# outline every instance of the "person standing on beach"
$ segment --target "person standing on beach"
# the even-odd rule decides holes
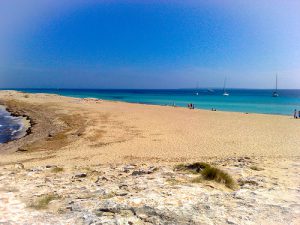
[[[297,119],[297,110],[295,108],[294,113],[294,119]],[[299,110],[299,114],[300,116],[300,112]]]

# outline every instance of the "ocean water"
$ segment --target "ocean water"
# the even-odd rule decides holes
[[[6,111],[4,107],[0,106],[0,144],[3,143],[19,138],[23,130],[24,126],[22,122],[22,118],[18,117],[12,117],[10,113]]]
[[[173,105],[185,107],[190,103],[194,104],[195,108],[211,110],[213,108],[223,111],[231,111],[249,113],[276,114],[287,115],[292,115],[295,109],[300,110],[300,89],[296,90],[278,90],[279,97],[272,97],[273,90],[228,89],[229,96],[223,96],[223,91],[220,89],[188,89],[166,90],[113,90],[69,89],[18,89],[18,90],[31,93],[50,93],[74,97],[84,98],[88,97],[108,100],[147,104],[166,105]]]

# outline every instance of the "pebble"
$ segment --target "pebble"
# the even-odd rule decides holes
[[[14,165],[14,168],[17,169],[24,169],[25,168],[23,164],[22,163],[18,163]]]
[[[87,174],[85,173],[79,173],[74,176],[76,178],[83,178],[87,177]]]

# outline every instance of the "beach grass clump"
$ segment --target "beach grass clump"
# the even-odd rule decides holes
[[[219,183],[221,183],[225,184],[225,186],[231,189],[233,189],[235,186],[235,182],[233,178],[227,173],[222,170],[215,167],[206,167],[201,173],[204,179],[209,180],[213,180]]]
[[[200,162],[195,162],[197,163],[187,164],[180,164],[175,166],[175,170],[178,171],[182,171],[189,172],[194,174],[198,174],[199,173],[204,169],[207,167],[211,166],[210,165],[206,163]]]
[[[260,171],[264,170],[264,169],[257,166],[251,166],[250,168],[251,170]]]
[[[47,194],[42,196],[41,196],[30,204],[29,207],[38,210],[46,209],[51,201],[58,199],[59,199],[59,196],[52,194]]]
[[[64,171],[64,168],[60,167],[55,167],[51,169],[51,172],[54,173],[59,173]]]
[[[201,174],[201,177],[194,178],[192,181],[194,183],[198,183],[202,182],[203,178],[205,180],[213,180],[219,183],[223,184],[227,187],[231,189],[235,189],[236,183],[232,177],[227,173],[224,171],[220,169],[210,165],[207,163],[199,162],[195,162],[197,163],[187,164],[180,164],[175,167],[175,170],[189,172],[195,174]]]

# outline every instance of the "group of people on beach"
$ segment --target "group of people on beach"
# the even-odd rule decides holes
[[[299,110],[298,112],[296,108],[294,111],[294,117],[295,119],[300,118],[300,112]]]
[[[188,104],[188,106],[189,109],[194,109],[195,107],[196,106],[192,103]]]

